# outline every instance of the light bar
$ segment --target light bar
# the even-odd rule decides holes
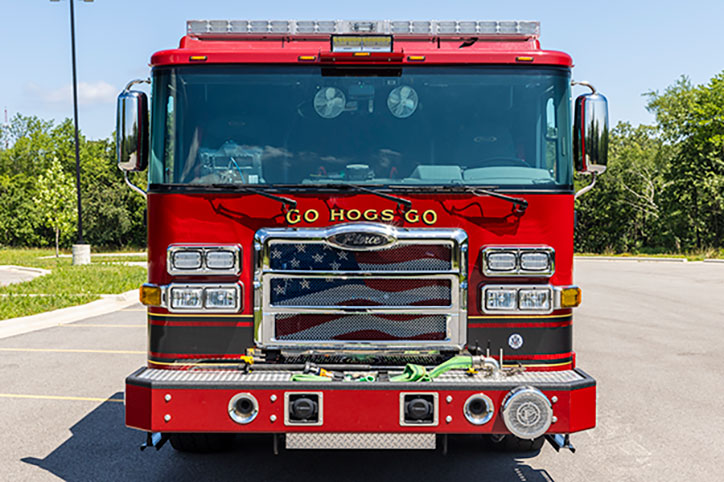
[[[187,34],[199,38],[237,35],[246,36],[319,36],[324,37],[334,34],[370,34],[415,37],[483,37],[519,39],[540,38],[540,23],[536,21],[475,21],[471,20],[423,21],[397,21],[383,20],[361,21],[338,20],[191,20],[187,22]]]

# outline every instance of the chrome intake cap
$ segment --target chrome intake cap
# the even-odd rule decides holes
[[[549,399],[538,389],[530,386],[521,386],[510,391],[503,400],[501,410],[506,428],[514,435],[523,439],[534,439],[546,433],[552,423],[553,415],[552,405]]]

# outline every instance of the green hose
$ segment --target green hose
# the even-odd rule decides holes
[[[452,358],[428,371],[424,366],[413,364],[407,364],[404,369],[402,374],[390,377],[390,382],[428,382],[449,371],[457,369],[464,370],[472,368],[472,357],[460,355]],[[291,381],[305,381],[309,382],[314,381],[332,381],[332,377],[318,375],[301,373],[292,375]],[[358,379],[355,381],[365,381],[369,382],[374,381],[374,377],[366,376]],[[350,378],[345,378],[345,381],[350,381],[354,379]]]

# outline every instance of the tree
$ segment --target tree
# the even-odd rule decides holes
[[[56,258],[59,254],[59,245],[61,232],[69,234],[74,226],[74,222],[77,212],[75,201],[75,189],[72,179],[64,172],[60,163],[57,158],[53,158],[47,170],[38,177],[36,205],[41,213],[44,224],[53,229],[55,234],[55,244]]]

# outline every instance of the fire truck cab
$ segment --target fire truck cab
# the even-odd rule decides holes
[[[573,316],[582,292],[573,282],[574,171],[595,176],[605,170],[608,133],[607,100],[593,88],[571,104],[571,58],[565,53],[540,49],[537,21],[218,21],[190,21],[179,47],[152,55],[151,101],[130,83],[118,98],[118,161],[129,185],[147,198],[149,275],[139,294],[148,311],[148,364],[126,378],[126,425],[148,433],[146,446],[160,447],[168,439],[177,450],[208,451],[227,447],[234,435],[269,433],[288,448],[435,448],[438,438],[453,434],[485,434],[495,446],[535,450],[547,439],[557,448],[571,448],[569,434],[595,427],[595,380],[578,367],[572,343]],[[148,169],[148,192],[132,185],[127,173]]]

